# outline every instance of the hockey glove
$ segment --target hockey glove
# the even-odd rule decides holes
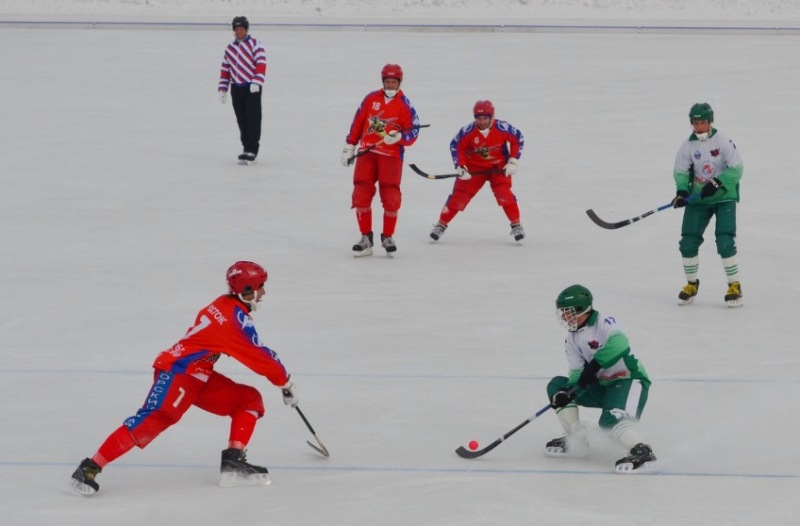
[[[346,144],[342,151],[341,156],[341,162],[343,166],[347,167],[351,165],[354,158],[354,154],[355,146],[350,144]]]
[[[671,203],[673,208],[678,208],[686,206],[686,199],[690,193],[684,190],[679,190],[676,194]]]
[[[506,176],[510,176],[516,173],[518,169],[518,160],[514,157],[509,158],[504,170]]]
[[[598,382],[597,374],[601,368],[600,364],[595,360],[593,359],[585,365],[578,381],[579,388],[583,389]]]
[[[297,406],[299,402],[294,386],[290,379],[286,384],[281,387],[284,404],[293,408]]]
[[[551,407],[556,409],[558,408],[562,408],[569,404],[573,400],[573,396],[572,396],[564,390],[561,390],[554,394],[551,400]]]
[[[250,85],[250,92],[254,94],[259,92],[261,88],[260,84],[252,83]]]
[[[701,192],[701,198],[705,199],[710,197],[716,194],[719,189],[723,188],[721,181],[717,178],[713,178],[705,184]]]
[[[465,166],[461,166],[457,167],[457,174],[458,172],[457,178],[461,180],[467,180],[471,179],[472,176],[469,172]]]
[[[399,131],[394,131],[386,134],[383,140],[386,145],[390,145],[394,144],[398,142],[402,139],[402,133]]]
[[[219,99],[221,104],[225,104],[227,96],[227,92],[225,91],[221,91],[221,89],[218,93]]]

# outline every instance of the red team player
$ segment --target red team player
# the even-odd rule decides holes
[[[520,212],[516,197],[512,192],[512,175],[516,173],[520,156],[524,147],[524,137],[520,131],[505,121],[494,119],[495,108],[490,100],[480,100],[475,103],[473,110],[474,122],[463,127],[451,141],[450,148],[452,159],[459,174],[452,191],[441,212],[439,220],[430,233],[431,239],[438,241],[451,221],[459,212],[464,210],[472,199],[488,181],[497,201],[503,209],[510,223],[512,235],[518,243],[526,236],[520,222]]]
[[[154,362],[154,381],[142,407],[130,417],[105,440],[93,457],[84,459],[72,475],[71,486],[80,494],[90,496],[100,490],[95,478],[106,465],[135,447],[144,448],[161,433],[177,422],[192,405],[214,414],[231,418],[228,448],[222,451],[220,484],[224,486],[260,485],[270,483],[266,468],[247,463],[244,454],[258,419],[264,415],[265,409],[260,392],[256,388],[235,382],[214,370],[214,364],[223,353],[230,356],[282,389],[284,404],[297,407],[298,399],[289,375],[276,354],[261,342],[251,317],[265,293],[266,271],[258,264],[246,261],[233,263],[226,273],[229,292],[219,297],[199,312],[194,324],[180,341],[157,356]]]
[[[353,119],[341,157],[342,164],[349,167],[355,159],[353,182],[352,206],[356,211],[357,220],[362,238],[353,247],[355,257],[368,256],[373,254],[372,201],[376,192],[376,182],[384,212],[383,217],[382,246],[390,257],[397,249],[393,237],[401,204],[401,193],[400,186],[405,148],[412,145],[417,139],[419,131],[419,118],[411,103],[400,89],[404,73],[398,64],[386,64],[381,71],[383,89],[371,92],[364,98]],[[358,146],[359,154],[354,153]]]

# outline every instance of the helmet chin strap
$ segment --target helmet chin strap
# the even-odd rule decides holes
[[[244,295],[238,293],[237,297],[243,302],[249,306],[251,312],[255,312],[257,310],[258,306],[257,294],[253,294],[253,299],[249,300],[245,299]]]

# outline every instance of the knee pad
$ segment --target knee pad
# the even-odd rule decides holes
[[[737,250],[735,242],[735,237],[729,234],[719,234],[716,239],[716,245],[718,254],[723,258],[728,258],[733,256],[737,254]]]
[[[128,429],[135,442],[138,447],[143,449],[153,440],[165,430],[177,422],[178,418],[167,412],[155,410],[144,414],[139,414],[126,420],[124,424]]]
[[[391,185],[381,185],[380,190],[381,203],[385,211],[397,212],[400,209],[402,198],[401,192],[399,186]]]
[[[552,399],[552,398],[557,392],[565,389],[569,379],[564,376],[556,376],[551,379],[547,386],[548,399]]]
[[[253,387],[249,386],[242,386],[239,397],[240,402],[231,414],[241,411],[249,411],[255,413],[259,419],[265,414],[265,409],[261,393]]]
[[[699,248],[703,241],[702,237],[694,235],[683,235],[679,243],[679,249],[682,257],[689,258],[697,256],[699,252]]]
[[[370,208],[375,194],[375,186],[369,183],[355,183],[352,196],[352,208]]]
[[[504,187],[496,190],[495,195],[495,199],[499,206],[503,207],[512,203],[516,202],[516,197],[513,193],[509,188]]]
[[[460,212],[464,211],[467,206],[471,200],[472,196],[464,192],[455,192],[450,195],[445,205],[451,210],[455,210]]]

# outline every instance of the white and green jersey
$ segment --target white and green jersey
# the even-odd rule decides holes
[[[565,347],[569,371],[569,380],[568,385],[575,385],[586,363],[594,359],[598,362],[601,368],[597,375],[602,385],[607,385],[615,381],[625,379],[640,379],[648,388],[651,382],[643,366],[631,352],[628,339],[613,316],[602,316],[598,311],[593,311],[585,325],[573,332],[568,333],[565,342]]]
[[[726,201],[739,201],[739,184],[743,171],[743,163],[738,150],[732,140],[726,135],[712,128],[709,137],[705,140],[699,140],[694,133],[685,141],[680,146],[675,159],[674,176],[677,191],[685,191],[691,194],[700,192],[707,182],[717,177],[725,188],[707,199],[696,199],[688,203],[689,205],[710,204]]]

